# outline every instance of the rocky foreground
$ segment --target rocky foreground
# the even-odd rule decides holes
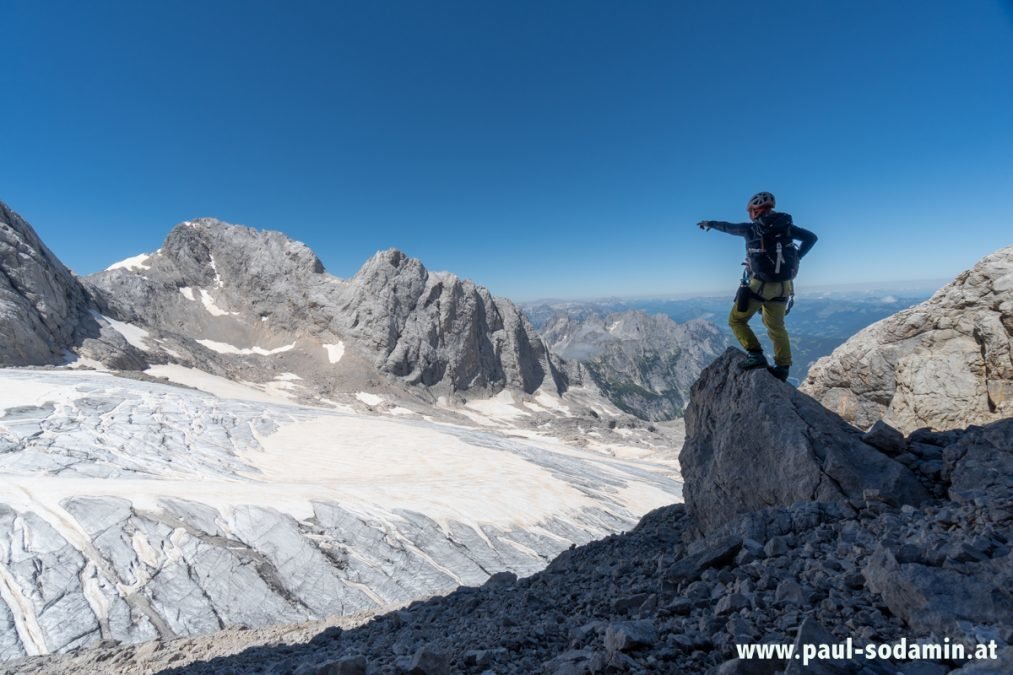
[[[650,512],[634,530],[565,551],[542,572],[523,579],[499,573],[480,587],[462,587],[452,594],[416,603],[353,628],[328,627],[307,641],[310,625],[272,633],[231,631],[215,641],[153,642],[8,663],[1,673],[409,673],[612,673],[616,672],[821,673],[1008,673],[1013,667],[1013,530],[1013,419],[942,433],[919,430],[905,437],[881,423],[864,435],[763,371],[738,372],[739,353],[729,351],[704,372],[693,391],[683,455],[687,502]],[[759,642],[805,644],[849,639],[860,645],[901,640],[973,645],[995,641],[998,660],[866,660],[811,663],[803,672],[801,662],[737,660],[736,645]]]

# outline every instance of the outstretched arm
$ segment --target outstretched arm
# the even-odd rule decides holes
[[[811,231],[793,225],[791,230],[793,239],[800,241],[799,254],[800,259],[806,255],[815,244],[819,238]]]
[[[749,230],[752,224],[739,224],[720,221],[702,221],[697,224],[702,229],[707,230],[712,229],[739,236],[744,236]]]

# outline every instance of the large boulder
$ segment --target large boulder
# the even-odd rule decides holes
[[[869,326],[812,366],[800,388],[863,430],[881,418],[906,433],[921,427],[953,429],[973,424],[983,424],[1013,415],[1013,245],[987,256],[925,302]]]
[[[879,490],[879,494],[898,503],[921,503],[928,495],[915,475],[907,468],[863,441],[860,433],[840,417],[763,370],[742,371],[737,365],[745,358],[742,352],[730,349],[703,372],[693,388],[686,414],[687,440],[680,455],[686,505],[698,528],[705,533],[714,530],[739,515],[771,506],[786,506],[799,502],[861,501],[867,490]]]

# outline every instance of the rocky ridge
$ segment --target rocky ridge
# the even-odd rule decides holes
[[[694,494],[685,505],[666,506],[645,516],[633,530],[563,552],[543,572],[521,579],[509,574],[375,618],[360,626],[324,630],[308,641],[291,641],[276,633],[218,644],[204,641],[113,648],[8,664],[8,672],[43,673],[124,672],[325,674],[330,673],[545,673],[549,674],[642,672],[799,673],[802,663],[793,660],[741,661],[734,646],[750,643],[805,645],[853,639],[857,645],[923,642],[994,646],[996,660],[878,658],[810,663],[804,672],[879,674],[1004,673],[1013,667],[1013,419],[947,432],[920,430],[906,436],[882,423],[857,439],[832,412],[807,418],[808,399],[762,371],[740,372],[735,366],[744,356],[730,350],[702,374],[690,402],[691,433],[681,461],[694,469],[687,488]],[[691,483],[721,473],[730,450],[714,432],[724,425],[743,433],[757,390],[796,410],[778,423],[797,427],[791,434],[773,425],[751,425],[748,434],[758,451],[747,479],[762,503],[746,514],[727,510],[723,494]],[[889,492],[885,482],[858,468],[854,480],[841,478],[833,453],[821,454],[808,442],[816,437],[830,444],[846,439],[844,453],[860,453],[905,486],[906,493]],[[802,478],[797,493],[776,487],[786,479],[774,449],[780,447],[823,473],[835,486],[814,490]],[[700,520],[711,510],[722,514],[717,520]]]
[[[157,252],[131,259],[85,279],[107,316],[145,330],[144,342],[152,363],[176,363],[240,381],[269,382],[291,372],[301,380],[287,388],[304,401],[341,392],[390,389],[401,394],[419,396],[429,401],[465,392],[484,397],[506,389],[531,394],[542,388],[558,395],[570,384],[561,364],[552,357],[530,325],[508,299],[494,298],[486,289],[447,273],[430,272],[419,262],[394,249],[375,254],[352,279],[342,280],[326,273],[320,261],[308,247],[277,232],[265,232],[204,217],[175,226]]]
[[[990,422],[1013,416],[1013,245],[988,255],[925,302],[867,327],[814,365],[800,388],[855,425],[865,429],[881,418],[906,433],[925,426],[943,430]]]
[[[31,225],[0,201],[0,365],[31,365],[62,364],[77,358],[75,354],[116,367],[135,367],[144,362],[141,355],[100,317],[96,315],[93,299],[74,276],[43,243]]]
[[[591,377],[615,405],[625,411],[649,421],[669,420],[681,416],[688,400],[690,388],[700,373],[720,352],[727,342],[717,327],[708,321],[697,319],[678,324],[666,316],[630,310],[625,312],[572,314],[566,311],[557,311],[540,326],[539,331],[553,353],[568,361],[577,361],[587,369]]]

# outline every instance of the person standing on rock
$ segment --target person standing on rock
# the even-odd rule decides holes
[[[774,211],[775,201],[774,195],[768,192],[760,192],[753,196],[746,205],[751,222],[740,224],[718,221],[700,221],[697,226],[706,231],[712,229],[745,238],[747,253],[743,278],[728,319],[732,331],[749,355],[740,365],[741,369],[748,369],[768,366],[761,344],[748,323],[759,310],[774,348],[774,366],[767,369],[781,381],[787,380],[791,364],[790,340],[784,322],[794,297],[793,280],[797,274],[799,262],[817,242],[817,236],[810,231],[794,225],[789,214]]]

